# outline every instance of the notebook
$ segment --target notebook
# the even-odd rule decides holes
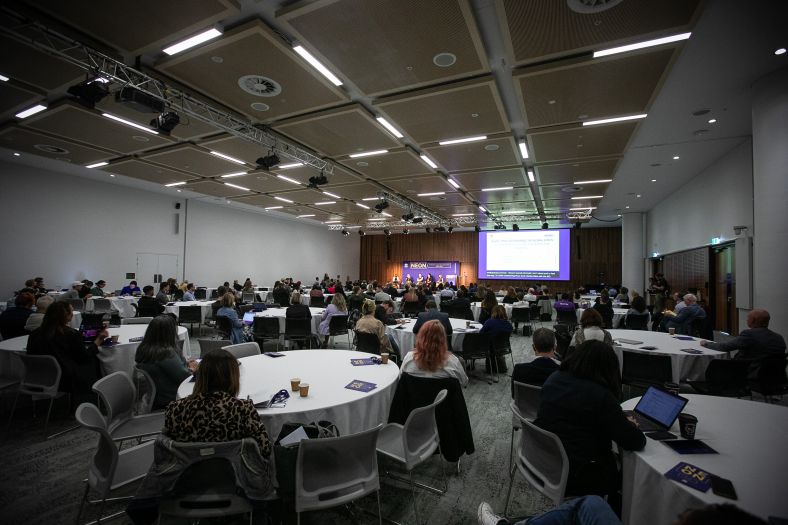
[[[633,411],[626,411],[627,415],[633,415],[638,422],[641,431],[667,430],[672,426],[688,402],[688,399],[654,387],[649,387],[645,394],[640,399]]]

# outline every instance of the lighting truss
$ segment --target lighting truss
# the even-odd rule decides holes
[[[284,142],[264,128],[258,127],[224,109],[218,108],[197,99],[185,92],[147,75],[85,45],[62,35],[37,22],[29,20],[10,10],[2,9],[5,13],[14,17],[18,23],[14,25],[14,29],[3,27],[3,32],[9,37],[60,58],[89,72],[124,87],[132,87],[162,101],[174,111],[184,114],[269,150],[273,150],[276,154],[312,167],[327,174],[333,174],[333,165],[305,150],[294,145]]]

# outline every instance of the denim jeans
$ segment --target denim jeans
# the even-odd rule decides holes
[[[539,516],[532,517],[516,523],[513,525],[621,525],[621,522],[604,499],[598,496],[586,496],[573,499]]]

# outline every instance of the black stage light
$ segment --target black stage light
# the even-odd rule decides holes
[[[96,103],[100,102],[104,98],[109,95],[109,89],[107,81],[96,79],[83,82],[72,86],[68,88],[67,93],[75,97],[80,104],[88,108],[94,108]]]
[[[414,224],[422,223],[423,222],[423,218],[421,217],[416,217],[411,219]]]
[[[512,225],[512,231],[519,231],[519,225],[515,223],[515,224]]]
[[[449,226],[448,229],[448,233],[452,233],[454,228],[451,226]]]
[[[541,227],[541,229],[547,229],[549,228],[549,224],[545,221],[545,223],[544,221]]]
[[[384,229],[383,232],[386,236],[390,236],[391,235],[391,231],[388,229]]]
[[[478,233],[481,232],[481,229],[479,225],[475,225],[474,227],[474,231]]]
[[[150,125],[163,134],[168,135],[180,122],[180,118],[178,114],[172,111],[168,111],[161,114],[150,122]]]
[[[432,231],[432,229],[430,227],[426,227],[425,229],[426,233],[431,233]]]
[[[434,229],[435,232],[445,232],[446,230],[446,228],[442,226],[439,226]]]
[[[375,211],[378,213],[382,213],[384,209],[388,208],[389,204],[386,200],[382,200],[374,206]]]
[[[403,234],[407,235],[409,234],[409,230],[407,229],[403,229],[402,232]]]
[[[577,222],[575,223],[574,224],[574,229],[580,229],[582,225],[582,223],[581,222]]]
[[[315,176],[308,178],[309,182],[308,187],[312,188],[316,188],[320,185],[328,184],[328,180],[323,171],[321,170],[320,176]]]
[[[280,163],[279,157],[274,153],[263,157],[258,158],[256,162],[259,167],[267,171],[276,166]]]
[[[504,224],[499,223],[494,226],[495,231],[496,230],[505,230],[506,228]]]
[[[364,236],[365,234],[365,232],[363,230],[359,230],[358,232],[359,236]]]
[[[349,236],[349,232],[345,229],[342,229],[344,230],[341,230],[341,234],[345,236]]]

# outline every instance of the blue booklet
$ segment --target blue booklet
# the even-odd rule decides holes
[[[380,359],[373,357],[371,358],[351,359],[350,361],[353,366],[364,366],[380,364]]]
[[[359,380],[354,380],[349,383],[345,388],[362,392],[368,392],[375,389],[378,386],[375,384]]]
[[[707,492],[711,485],[711,474],[698,467],[685,462],[681,462],[664,474],[667,478],[678,482],[702,492]]]

